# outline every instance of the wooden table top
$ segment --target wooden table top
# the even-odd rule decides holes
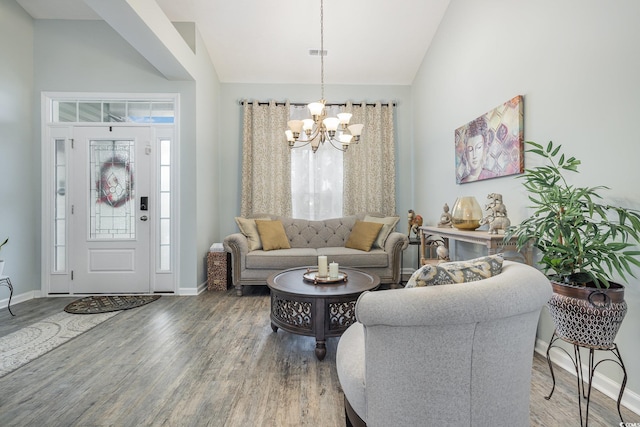
[[[374,289],[378,287],[380,283],[379,277],[374,274],[351,268],[340,267],[340,272],[347,273],[347,281],[342,281],[334,283],[314,285],[312,281],[304,280],[303,275],[309,267],[302,267],[285,270],[272,275],[267,279],[267,283],[270,288],[280,292],[296,295],[302,295],[314,297],[326,297],[337,296],[361,293],[365,291]]]

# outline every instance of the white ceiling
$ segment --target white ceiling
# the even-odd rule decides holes
[[[222,82],[306,84],[320,82],[320,57],[308,55],[309,49],[320,49],[320,0],[155,0],[163,11],[172,22],[195,22]],[[324,0],[324,48],[329,52],[325,59],[325,84],[337,84],[407,85],[411,84],[450,0]],[[82,0],[16,0],[34,19],[100,19],[96,13]],[[126,0],[141,3],[154,0]]]

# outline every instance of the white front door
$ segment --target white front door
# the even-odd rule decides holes
[[[151,151],[152,131],[150,127],[102,127],[74,127],[71,157],[73,168],[69,190],[71,198],[72,212],[70,219],[70,265],[72,272],[71,293],[147,293],[151,291],[150,280],[150,232],[153,228],[151,175],[152,161]]]

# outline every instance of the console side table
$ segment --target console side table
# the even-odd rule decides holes
[[[449,248],[449,240],[459,241],[486,246],[489,255],[497,254],[500,250],[505,249],[517,251],[515,236],[508,242],[504,242],[504,235],[500,234],[490,234],[486,231],[477,231],[461,230],[454,228],[444,228],[433,226],[421,226],[419,229],[421,241],[420,251],[421,255],[421,265],[425,264],[426,237],[435,235],[443,238],[446,248]],[[531,247],[527,245],[522,251],[527,264],[532,265],[532,254]]]
[[[13,287],[10,280],[9,276],[0,276],[0,286],[5,286],[9,289],[10,293],[7,307],[9,311],[12,316],[16,316],[15,315],[11,310],[10,306],[13,293]]]

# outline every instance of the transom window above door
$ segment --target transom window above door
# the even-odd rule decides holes
[[[140,123],[173,124],[175,119],[175,108],[173,100],[97,100],[93,101],[83,100],[52,100],[51,123],[67,123],[71,122],[86,123]]]

